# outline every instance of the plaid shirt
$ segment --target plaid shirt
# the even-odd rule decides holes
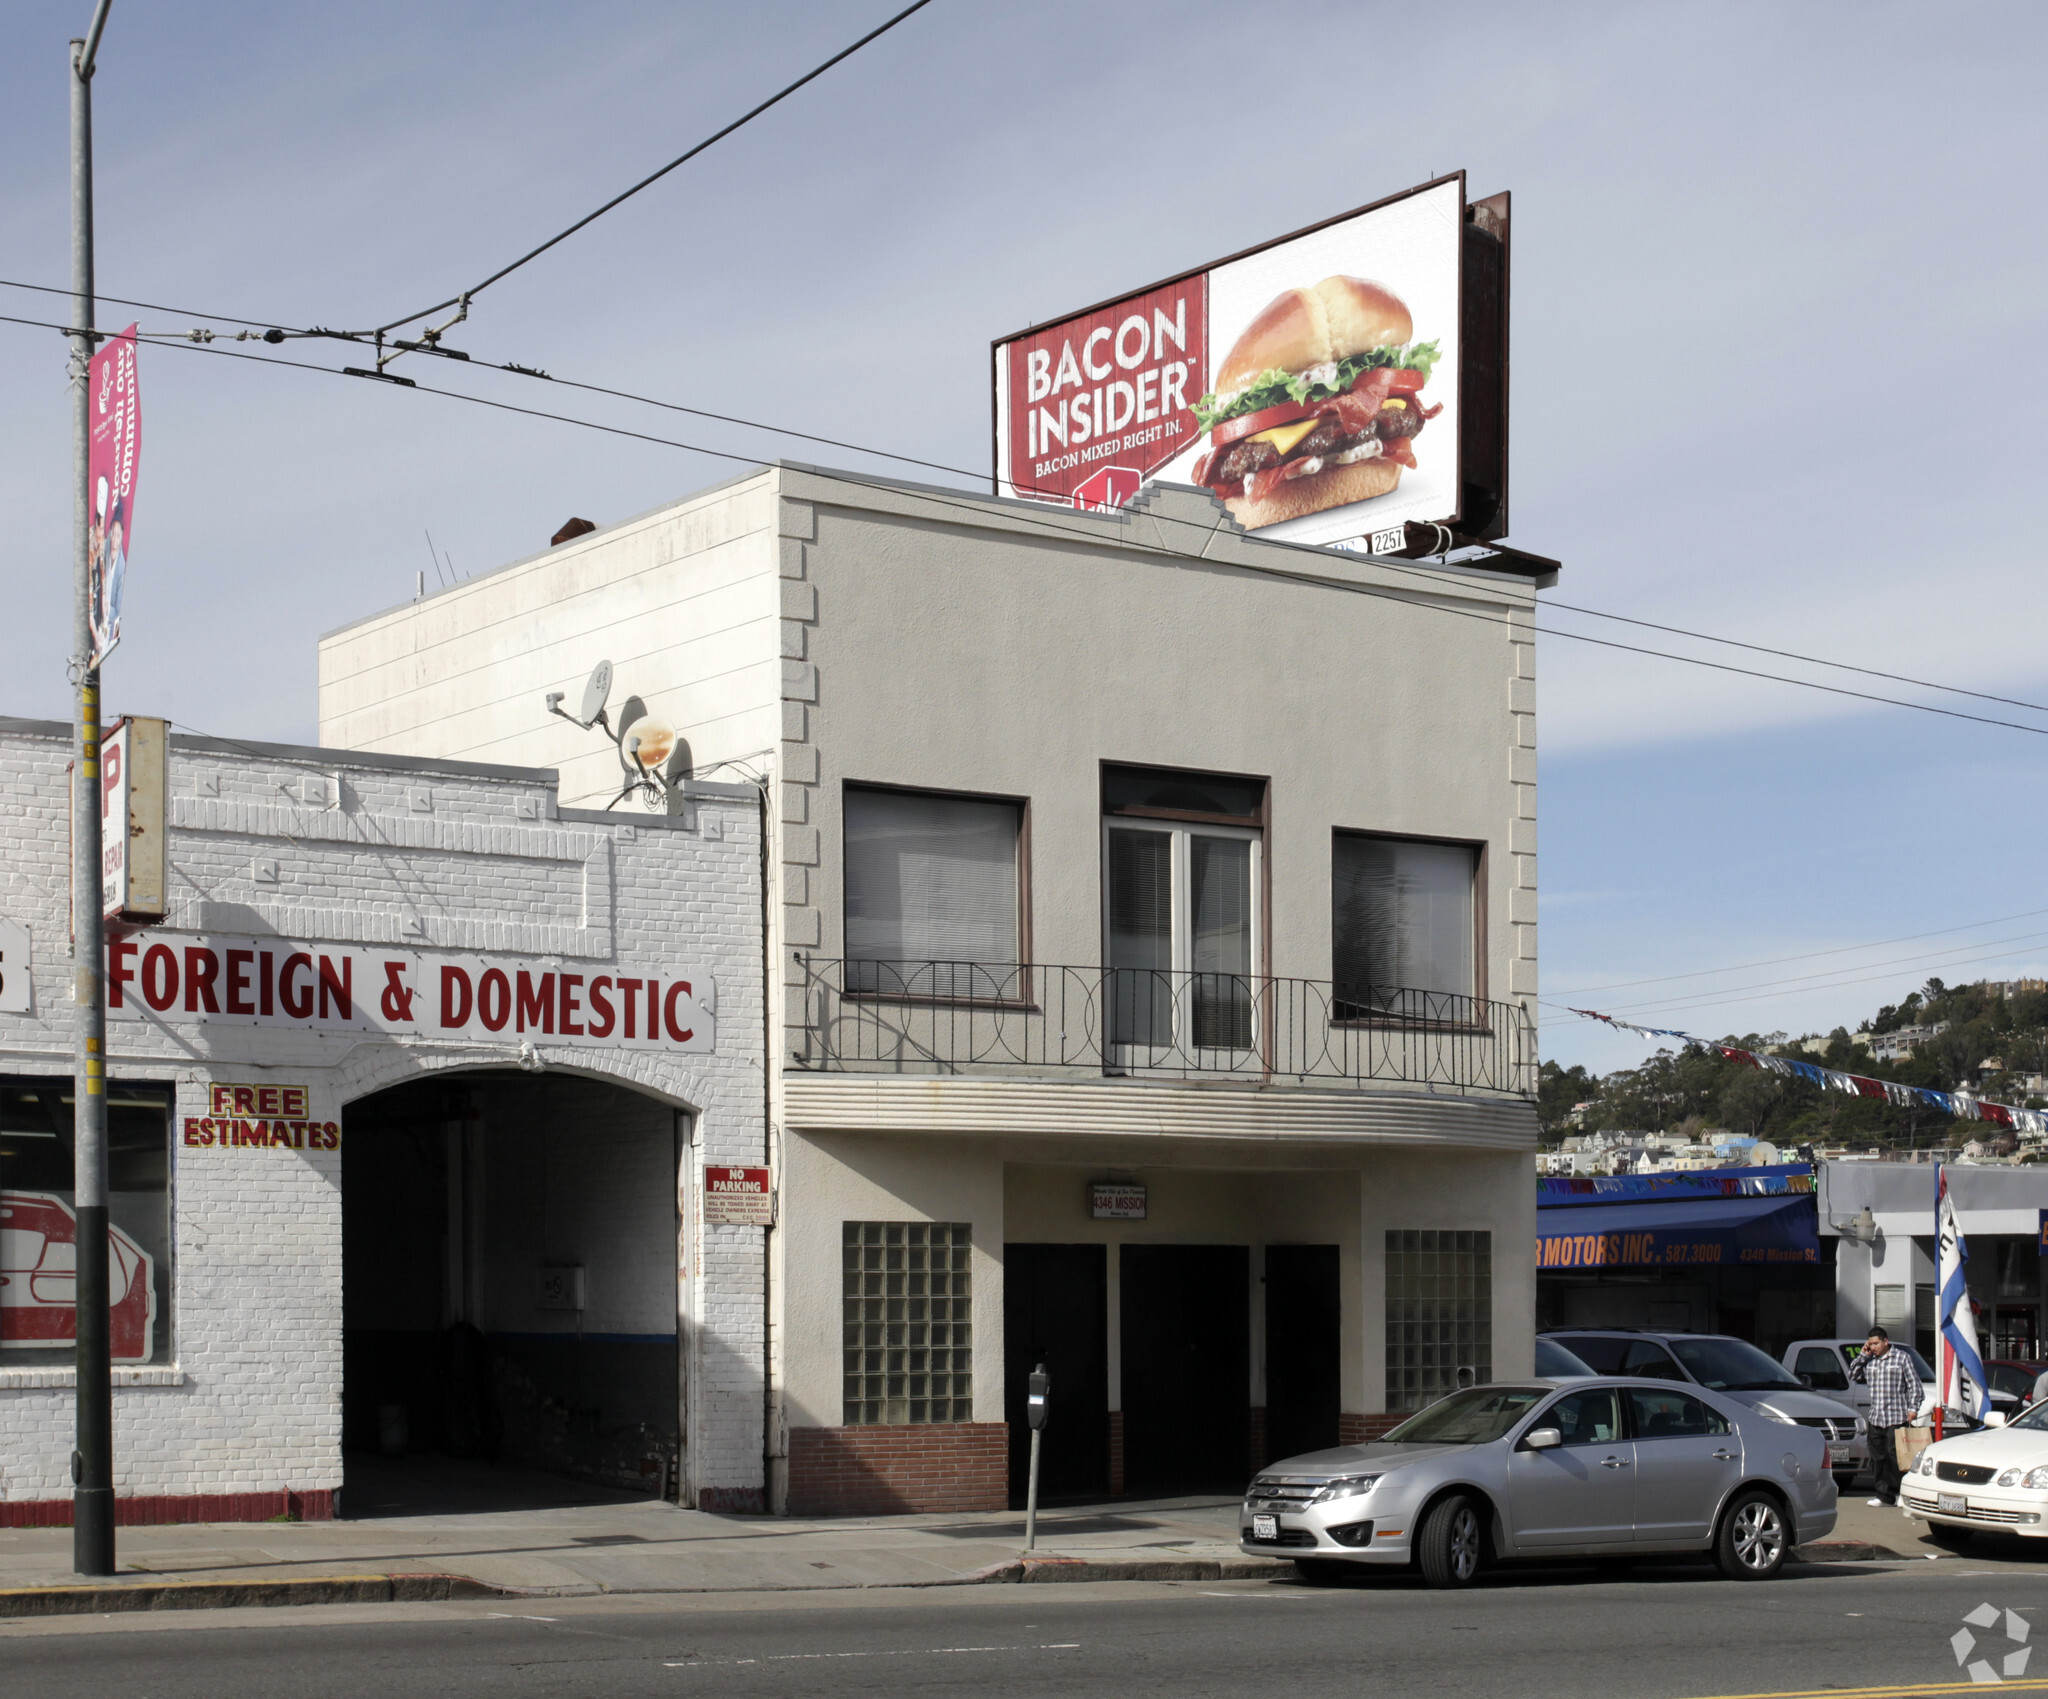
[[[1909,1424],[1923,1400],[1923,1389],[1917,1370],[1905,1352],[1895,1346],[1879,1357],[1864,1351],[1850,1368],[1850,1378],[1868,1385],[1873,1395],[1868,1421],[1872,1427],[1895,1428]]]

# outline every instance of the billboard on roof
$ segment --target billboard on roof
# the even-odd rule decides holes
[[[996,493],[1095,510],[1121,508],[1153,480],[1206,486],[1247,529],[1302,544],[1361,546],[1408,521],[1434,522],[1486,538],[1505,532],[1506,195],[1468,208],[1461,172],[1205,267],[997,342],[994,347]]]

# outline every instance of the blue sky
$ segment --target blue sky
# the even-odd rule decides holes
[[[1111,0],[1015,8],[944,1],[483,299],[460,347],[967,468],[986,467],[988,339],[1462,166],[1474,193],[1516,193],[1514,541],[1567,563],[1557,596],[1593,607],[2048,702],[2036,496],[2044,433],[2043,227],[2027,200],[2044,140],[2035,86],[2048,13],[2017,5],[1830,5],[1299,5],[1253,24],[1240,7]],[[351,4],[318,8],[116,0],[97,81],[100,283],[106,293],[295,323],[370,324],[439,299],[514,256],[880,20],[887,5]],[[1730,1000],[1669,1015],[1701,1030],[1812,1030],[1852,1021],[1923,980],[2042,970],[2025,921],[1753,971],[1735,965],[1992,920],[2038,907],[2044,740],[1550,639],[1540,650],[1545,996],[1729,966],[1722,975],[1585,995],[1602,1006],[1729,990]],[[316,634],[407,595],[432,537],[464,573],[531,552],[570,514],[618,519],[729,473],[734,464],[341,380],[165,349],[144,357],[145,442],[126,641],[108,668],[108,705],[232,735],[311,739]],[[4,711],[66,715],[68,429],[61,346],[52,334],[0,326]],[[66,281],[64,42],[89,16],[86,0],[19,0],[0,14],[0,277]],[[448,384],[747,453],[888,464],[472,372]],[[1639,1042],[1569,1023],[1544,1029],[1549,1053],[1605,1068],[1641,1058]],[[1743,988],[1834,965],[1883,975],[1863,985]],[[1557,627],[1717,653],[1559,612]],[[0,288],[0,312],[49,317],[51,300]]]

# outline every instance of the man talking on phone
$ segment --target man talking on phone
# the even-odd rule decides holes
[[[1873,1469],[1874,1496],[1867,1501],[1871,1506],[1896,1505],[1902,1483],[1896,1445],[1896,1430],[1909,1425],[1925,1397],[1918,1373],[1908,1353],[1893,1349],[1886,1329],[1872,1326],[1864,1349],[1849,1369],[1849,1379],[1866,1384],[1872,1393],[1868,1424],[1868,1441]]]

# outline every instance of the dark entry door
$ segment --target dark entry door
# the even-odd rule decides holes
[[[1036,1364],[1045,1362],[1052,1389],[1051,1419],[1041,1439],[1040,1500],[1106,1495],[1109,1487],[1106,1247],[1101,1245],[1009,1244],[1005,1246],[1005,1414],[1009,1427],[1009,1486],[1014,1506],[1025,1502],[1030,1434],[1026,1419],[1027,1379]]]
[[[1248,1476],[1249,1378],[1249,1252],[1242,1246],[1124,1246],[1120,1258],[1121,1374],[1126,1492],[1135,1495],[1241,1491]]]
[[[1265,1293],[1268,1462],[1335,1446],[1339,1442],[1341,1321],[1338,1246],[1277,1246],[1267,1247]]]

